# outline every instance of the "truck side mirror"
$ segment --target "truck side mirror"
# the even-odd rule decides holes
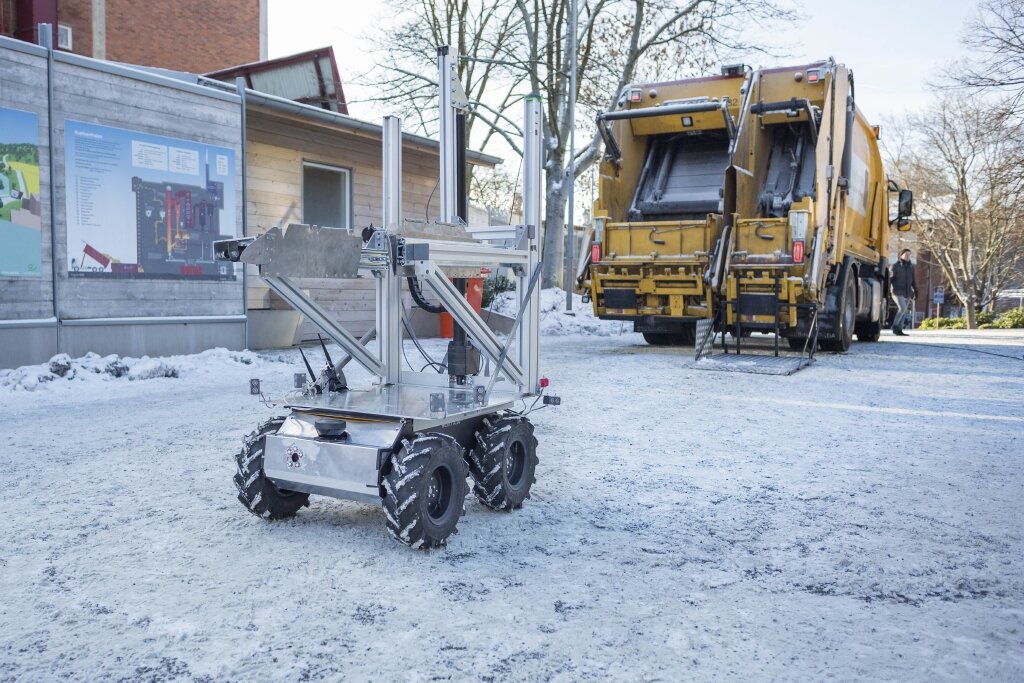
[[[907,188],[899,191],[898,204],[898,218],[903,219],[907,219],[911,217],[913,210],[913,192]]]
[[[913,192],[908,189],[899,190],[896,226],[899,231],[908,231],[912,228],[910,219],[913,212]]]

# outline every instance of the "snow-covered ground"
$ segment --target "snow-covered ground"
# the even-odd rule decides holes
[[[199,356],[121,363],[141,367],[137,381],[104,371],[111,359],[75,363],[75,378],[38,379],[45,366],[0,384],[0,412],[7,428],[0,442],[0,680],[507,680],[1022,679],[1024,675],[1024,361],[942,347],[946,345],[1021,357],[1024,335],[996,333],[920,334],[857,345],[845,356],[821,354],[816,364],[788,378],[690,370],[690,352],[645,346],[638,334],[545,336],[542,361],[563,406],[535,412],[541,459],[532,500],[511,515],[487,511],[474,501],[447,549],[417,553],[390,540],[377,507],[319,498],[292,520],[272,524],[248,514],[235,499],[232,456],[245,432],[273,412],[248,395],[248,377],[260,377],[268,394],[285,392],[299,366],[296,352],[254,355],[215,351]]]

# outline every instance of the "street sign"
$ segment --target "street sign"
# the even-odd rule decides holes
[[[935,287],[933,294],[933,304],[944,304],[944,289],[940,287]]]

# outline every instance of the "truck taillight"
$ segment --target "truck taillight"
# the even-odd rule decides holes
[[[601,259],[601,247],[600,243],[593,243],[591,247],[591,263],[598,263]]]
[[[792,244],[792,259],[793,263],[803,263],[805,256],[805,249],[810,219],[809,211],[803,210],[792,210],[789,215],[790,240]]]
[[[804,258],[804,240],[793,241],[792,255],[793,263],[799,263],[803,262]]]

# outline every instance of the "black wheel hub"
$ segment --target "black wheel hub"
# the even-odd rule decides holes
[[[506,454],[504,466],[506,480],[511,487],[516,488],[521,484],[526,467],[526,452],[524,444],[521,441],[517,440],[511,443]]]
[[[439,467],[432,472],[428,481],[426,493],[427,511],[431,519],[436,522],[444,519],[450,511],[452,498],[453,484],[452,474],[447,468]]]

